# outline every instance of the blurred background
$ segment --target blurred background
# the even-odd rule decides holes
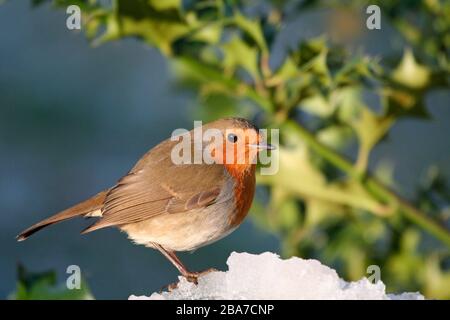
[[[128,38],[126,32],[113,39],[126,38],[93,47],[83,32],[67,30],[65,9],[52,7],[49,2],[34,8],[28,1],[6,1],[0,8],[0,251],[0,297],[6,298],[23,289],[18,278],[20,272],[27,287],[32,276],[18,271],[19,263],[32,272],[54,270],[59,282],[64,283],[68,265],[79,265],[92,294],[96,299],[125,299],[131,294],[148,294],[176,280],[177,272],[158,252],[134,245],[116,229],[106,229],[80,237],[79,231],[92,222],[79,219],[54,226],[22,243],[15,242],[15,236],[26,227],[111,185],[131,168],[143,153],[170,135],[174,128],[191,128],[193,119],[209,120],[225,115],[243,115],[261,124],[276,127],[288,117],[317,133],[331,124],[345,127],[330,143],[350,158],[357,158],[361,136],[354,136],[357,127],[327,113],[259,111],[254,105],[239,102],[221,93],[199,98],[197,93],[202,91],[201,84],[191,80],[192,70],[169,61],[177,54],[189,56],[188,51],[168,52],[157,42],[153,48],[139,37]],[[273,251],[286,257],[296,255],[307,258],[316,258],[338,269],[345,279],[355,279],[365,275],[365,268],[371,264],[382,264],[381,277],[390,290],[421,290],[429,297],[450,298],[450,282],[448,248],[419,226],[383,216],[384,211],[371,202],[353,206],[345,201],[336,206],[328,199],[313,204],[307,193],[289,187],[289,183],[273,181],[262,180],[250,217],[240,228],[225,239],[192,253],[181,254],[182,260],[193,270],[209,268],[226,269],[226,258],[233,251],[260,252]],[[376,141],[368,166],[385,183],[448,226],[448,190],[445,182],[450,173],[450,128],[449,89],[441,84],[423,96],[427,118],[398,116]],[[302,47],[297,44],[325,35],[330,43],[391,63],[394,71],[405,57],[405,48],[414,47],[383,17],[381,30],[366,30],[364,12],[311,2],[310,7],[287,4],[300,12],[283,19],[284,2],[265,3],[260,7],[244,1],[240,6],[247,17],[266,15],[278,27],[270,47],[270,65],[275,71],[289,53],[315,52],[322,44],[310,43]],[[316,166],[307,172],[309,179],[318,172],[325,173],[320,183],[331,184],[342,177],[318,159],[307,163]],[[361,100],[377,109],[379,89],[363,89]],[[446,65],[441,61],[435,65],[430,61],[430,71]],[[309,108],[318,108],[316,101],[304,101]],[[239,78],[252,83],[247,73]],[[304,163],[294,159],[290,162],[294,166]],[[448,81],[448,68],[441,77]],[[296,139],[285,136],[283,143]],[[427,266],[432,256],[436,263]],[[275,92],[270,99],[277,100]]]

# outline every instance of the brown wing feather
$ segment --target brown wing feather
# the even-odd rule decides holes
[[[207,206],[214,202],[220,192],[220,188],[225,178],[223,166],[202,164],[194,165],[174,165],[170,158],[170,150],[164,152],[161,148],[165,146],[170,147],[174,144],[170,141],[165,141],[150,152],[132,169],[128,175],[121,179],[118,183],[107,195],[103,209],[102,218],[93,225],[82,232],[85,233],[109,226],[115,226],[142,221],[153,217],[157,215],[184,212],[194,209]],[[166,154],[162,158],[161,153]]]
[[[167,210],[165,210],[169,213],[175,213],[187,211],[204,207],[206,207],[214,203],[221,191],[222,190],[218,187],[209,190],[200,192],[191,196],[190,198],[174,198],[170,199],[167,205]]]

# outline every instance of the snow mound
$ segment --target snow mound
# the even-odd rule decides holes
[[[209,273],[199,278],[198,285],[189,282],[183,277],[179,277],[178,287],[170,292],[154,293],[149,296],[130,296],[129,299],[165,299],[169,300],[186,299],[252,299],[256,300],[267,299],[365,299],[375,300],[382,299],[388,300],[401,299],[424,300],[423,296],[418,293],[386,294],[384,284],[380,281],[373,285],[366,277],[354,282],[346,282],[339,277],[335,270],[323,265],[319,261],[311,259],[307,260],[296,257],[284,260],[274,253],[267,252],[258,255],[246,253],[239,253],[233,252],[227,261],[229,268],[227,272],[218,271]]]

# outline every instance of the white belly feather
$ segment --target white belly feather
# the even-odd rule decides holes
[[[215,203],[205,208],[193,211],[170,214],[162,214],[151,218],[147,220],[121,227],[135,243],[152,247],[152,243],[156,243],[167,249],[177,251],[190,251],[218,240],[224,237],[230,233],[236,228],[230,228],[230,219],[235,211],[235,207],[233,199],[233,189],[234,185],[232,179],[228,179],[225,187],[219,195]]]

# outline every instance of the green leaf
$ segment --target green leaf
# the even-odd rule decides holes
[[[376,115],[376,114],[366,107],[361,109],[360,110],[358,118],[350,123],[357,135],[360,145],[360,147],[358,155],[357,166],[360,170],[365,171],[367,167],[369,154],[372,149],[385,135],[387,133],[393,122],[393,118],[389,117]]]
[[[182,16],[178,9],[169,6],[170,10],[155,9],[150,2],[143,0],[128,1],[126,0],[116,0],[115,13],[114,18],[118,26],[120,36],[137,36],[142,38],[148,43],[157,47],[164,53],[168,55],[172,54],[171,49],[172,43],[177,39],[190,33],[194,27],[194,23]],[[112,32],[109,28],[105,36],[107,40],[118,35],[113,27],[114,32],[110,34]]]
[[[339,125],[330,125],[318,131],[317,138],[320,142],[326,145],[336,149],[341,149],[348,145],[349,141],[351,141],[350,136],[351,138],[352,134],[350,127]]]
[[[329,117],[335,110],[335,105],[331,104],[323,95],[317,94],[316,95],[303,99],[302,104],[301,102],[302,108],[302,109],[312,114],[316,115],[320,117]]]
[[[236,36],[228,42],[223,45],[222,48],[224,55],[223,63],[225,71],[228,74],[234,73],[237,67],[241,67],[245,70],[251,75],[253,79],[260,79],[258,68],[258,52],[256,48],[250,46]]]
[[[425,270],[424,274],[425,290],[425,295],[428,296],[435,297],[438,299],[450,299],[450,270],[442,270],[441,265],[442,260],[436,253],[432,253],[429,258],[425,260]]]
[[[422,91],[415,91],[400,89],[393,87],[385,87],[382,91],[382,97],[383,105],[386,111],[385,112],[386,116],[403,117],[408,117],[429,118],[429,114],[426,108]]]
[[[406,50],[400,63],[397,67],[392,74],[392,79],[400,84],[413,89],[421,89],[426,87],[430,83],[431,72],[429,68],[425,66],[420,64],[415,60],[412,50]]]
[[[170,10],[168,9],[173,9],[180,10],[181,0],[163,0],[165,1],[157,0],[148,0],[148,3],[155,9],[159,11]]]
[[[286,82],[294,77],[299,73],[296,65],[294,60],[291,56],[287,56],[282,64],[275,73],[273,77],[267,81],[269,86],[277,85],[283,82]]]
[[[268,52],[268,50],[264,37],[260,22],[255,20],[251,20],[246,17],[237,11],[232,19],[232,23],[236,25],[256,43],[262,51],[264,53]]]
[[[269,112],[272,108],[271,102],[261,96],[250,86],[224,74],[219,66],[205,64],[189,58],[187,57],[177,58],[174,66],[178,73],[184,74],[188,74],[196,81],[203,83],[208,83],[210,88],[213,86],[220,89],[221,92],[229,92],[227,93],[242,98],[247,98],[255,102],[258,106]]]

